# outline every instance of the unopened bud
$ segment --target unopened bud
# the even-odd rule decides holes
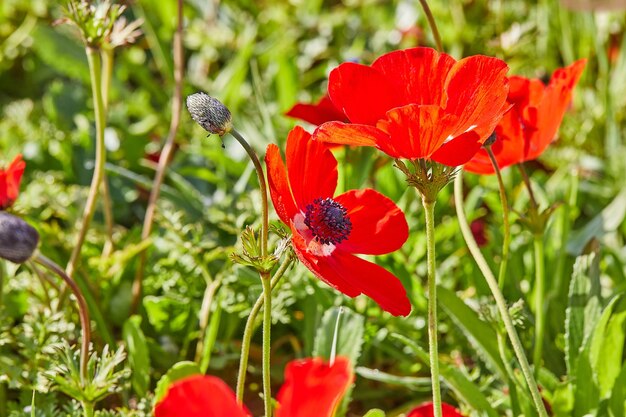
[[[226,106],[216,99],[203,92],[199,92],[188,96],[186,100],[187,107],[192,119],[208,132],[222,136],[229,132],[232,128],[232,117],[230,112]]]
[[[490,146],[494,144],[497,139],[497,135],[495,131],[486,139],[487,140],[483,143],[483,147],[485,147],[485,148]]]
[[[19,264],[23,263],[30,259],[38,245],[39,239],[39,234],[34,228],[19,217],[0,211],[0,258]]]

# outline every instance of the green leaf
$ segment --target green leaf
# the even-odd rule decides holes
[[[215,311],[212,312],[209,324],[204,337],[202,354],[200,364],[201,373],[206,373],[210,363],[211,355],[214,346],[217,339],[218,331],[220,323],[222,309],[221,298],[220,296],[216,303]]]
[[[128,357],[132,374],[132,386],[134,390],[140,397],[144,397],[148,392],[150,381],[150,372],[151,368],[149,351],[145,337],[141,328],[141,317],[134,315],[127,320],[123,326],[123,336],[128,352]]]
[[[476,410],[480,410],[490,417],[497,417],[498,414],[489,401],[480,390],[473,381],[469,380],[461,371],[454,367],[440,361],[440,375],[455,393],[460,398]],[[427,365],[429,364],[429,354],[413,341],[401,334],[393,333],[390,335],[404,344],[414,352],[420,361]]]
[[[432,388],[430,378],[422,377],[401,376],[395,375],[380,371],[377,369],[373,369],[365,367],[358,367],[354,370],[359,376],[363,378],[388,384],[398,385],[417,392],[430,391]]]
[[[626,411],[625,407],[626,403],[626,366],[622,366],[620,373],[614,384],[608,404],[610,416],[613,417],[620,417],[626,415]]]
[[[465,304],[454,292],[442,287],[438,286],[438,302],[439,306],[445,309],[455,323],[476,349],[479,354],[484,358],[491,369],[498,372],[500,377],[506,379],[506,371],[500,357],[497,342],[497,336],[494,328],[480,319],[477,313]]]
[[[164,398],[171,384],[178,380],[194,375],[202,374],[197,363],[189,361],[183,361],[175,364],[161,378],[158,382],[155,391],[155,395],[154,404],[156,404]]]
[[[363,417],[385,417],[385,412],[379,409],[371,409],[373,410],[369,410]]]

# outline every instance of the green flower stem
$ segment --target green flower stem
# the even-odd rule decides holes
[[[94,415],[94,404],[90,402],[84,401],[82,403],[81,401],[82,408],[83,406],[84,417],[93,417]]]
[[[66,268],[67,275],[72,278],[76,269],[78,261],[80,257],[82,247],[94,213],[99,191],[103,178],[106,159],[106,151],[104,143],[105,111],[103,103],[101,84],[101,58],[98,50],[88,46],[86,49],[89,67],[94,107],[96,127],[96,148],[94,172],[89,192],[85,206],[77,239],[68,264]]]
[[[268,238],[268,226],[269,222],[268,217],[268,195],[264,172],[259,159],[255,151],[238,131],[233,128],[230,133],[242,146],[251,160],[257,173],[261,194],[262,202],[262,223],[260,240],[261,242],[261,256],[263,257],[267,256]]]
[[[272,417],[271,381],[270,368],[271,344],[271,296],[272,288],[269,273],[262,273],[261,277],[263,288],[264,307],[263,322],[262,365],[264,402],[265,413],[265,417]]]
[[[106,173],[104,171],[102,181],[102,190],[101,188],[104,216],[106,229],[105,242],[103,249],[102,256],[106,257],[110,255],[114,249],[113,234],[114,221],[113,214],[112,203]],[[108,114],[108,104],[111,80],[113,71],[114,53],[114,49],[106,46],[101,50],[102,68],[102,80],[101,84],[102,98],[105,116],[105,121]]]
[[[240,358],[240,362],[237,381],[236,395],[238,403],[242,404],[243,400],[247,367],[251,342],[257,316],[264,304],[264,293],[257,300],[249,314],[244,331],[242,342],[242,348]],[[281,264],[271,280],[271,289],[274,289],[286,271],[291,265],[294,259],[293,255],[289,255]]]
[[[442,43],[438,29],[435,20],[429,7],[426,0],[420,0],[420,3],[423,9],[426,16],[434,38],[437,48],[439,52],[443,52],[443,48]]]
[[[433,393],[434,417],[442,417],[442,412],[440,382],[438,350],[437,314],[436,277],[436,267],[434,227],[434,213],[435,201],[429,201],[422,196],[422,202],[425,213],[427,248],[428,280],[428,329],[430,360],[432,389]]]
[[[509,209],[504,182],[503,181],[500,168],[490,145],[484,149],[486,149],[497,177],[501,204],[503,215],[503,222],[504,234],[502,252],[502,257],[498,277],[498,283],[501,290],[504,285],[506,277],[511,239],[510,232]]]
[[[497,281],[474,239],[463,209],[463,186],[462,171],[459,171],[455,180],[454,191],[456,210],[460,228],[469,250],[487,282],[496,302],[500,315],[527,384],[536,409],[540,417],[549,417],[544,405],[536,382],[533,375],[522,345],[508,310],[506,302]]]
[[[75,296],[77,301],[81,327],[82,329],[82,336],[80,356],[80,373],[82,386],[85,387],[88,381],[88,367],[89,351],[91,340],[91,327],[88,307],[85,299],[79,287],[73,279],[59,266],[54,262],[41,254],[37,254],[33,259],[34,262],[39,264],[58,275],[67,285]],[[85,407],[85,415],[87,415],[87,410]],[[92,406],[92,415],[93,413],[93,404]]]
[[[533,361],[535,369],[536,376],[541,366],[542,357],[543,339],[545,331],[545,307],[544,303],[545,289],[545,271],[543,234],[534,234],[535,277],[535,295],[534,299],[535,303],[535,340],[533,354]]]
[[[182,97],[184,70],[183,35],[183,0],[177,0],[177,26],[173,40],[174,80],[174,93],[172,101],[170,127],[158,163],[150,194],[142,228],[141,237],[142,242],[150,238],[157,208],[157,202],[159,198],[161,186],[164,180],[166,171],[172,156],[175,146],[175,141],[180,124],[182,108]],[[131,313],[136,311],[141,300],[145,265],[147,261],[147,255],[144,249],[139,255],[139,264],[135,273],[132,289]]]

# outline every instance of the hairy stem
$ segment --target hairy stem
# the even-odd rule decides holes
[[[106,160],[106,152],[104,142],[105,112],[103,102],[101,84],[101,61],[99,51],[91,47],[87,47],[86,50],[90,73],[96,125],[96,148],[94,172],[89,192],[85,206],[77,239],[68,264],[66,268],[67,275],[71,278],[75,272],[80,256],[82,247],[94,213],[97,200],[104,173],[104,169]]]
[[[435,417],[442,417],[442,412],[440,382],[438,350],[437,313],[436,276],[435,236],[434,235],[434,213],[435,201],[427,201],[423,196],[422,201],[425,213],[427,248],[428,280],[428,331],[430,360],[432,391]]]
[[[152,186],[144,220],[141,237],[142,241],[148,239],[151,233],[160,193],[160,189],[164,179],[166,170],[171,158],[175,145],[175,141],[181,119],[183,78],[184,74],[183,35],[183,0],[177,0],[177,28],[174,34],[173,44],[174,66],[174,95],[172,101],[172,116],[169,131],[162,151],[159,160],[154,180]],[[144,270],[147,258],[145,249],[139,256],[139,264],[136,271],[132,289],[131,313],[136,311],[141,299]]]
[[[263,386],[265,417],[272,417],[271,381],[270,367],[271,349],[271,296],[272,288],[269,273],[263,273],[261,277],[263,288],[264,307],[263,324],[262,362]]]
[[[497,177],[501,204],[503,215],[503,222],[504,234],[502,252],[502,257],[499,270],[498,281],[499,287],[502,289],[504,285],[506,277],[509,254],[511,237],[510,234],[509,207],[504,183],[502,177],[500,168],[490,145],[486,149]]]
[[[111,197],[106,172],[103,172],[101,194],[102,192],[103,208],[106,230],[106,240],[103,249],[102,256],[106,257],[110,255],[114,249],[113,234],[114,221]],[[103,106],[106,120],[109,108],[108,104],[111,80],[113,71],[114,53],[114,48],[106,47],[101,51],[102,65],[102,81],[101,85]]]
[[[204,344],[211,308],[215,294],[221,283],[221,279],[217,278],[207,285],[204,293],[203,300],[199,315],[200,318],[199,325],[200,334],[196,348],[195,360],[198,364],[202,360],[202,356],[204,348]]]
[[[543,340],[545,329],[545,308],[544,304],[545,288],[545,271],[543,234],[538,235],[534,235],[535,278],[535,318],[535,340],[533,354],[533,363],[535,367],[535,374],[537,374],[541,366],[543,346]]]
[[[237,400],[239,404],[243,404],[243,398],[244,394],[246,374],[250,347],[257,316],[264,304],[264,294],[261,294],[252,308],[250,312],[246,323],[242,340],[242,344],[237,382],[236,393]],[[289,255],[282,263],[274,275],[271,280],[271,288],[274,289],[293,261],[293,256]]]
[[[527,384],[535,407],[540,417],[547,417],[548,415],[540,394],[522,345],[508,310],[508,306],[500,289],[497,281],[479,248],[473,236],[464,212],[463,195],[463,186],[462,171],[459,171],[455,180],[454,189],[455,203],[457,215],[461,231],[471,254],[476,262],[484,277],[495,299],[500,315]]]
[[[439,52],[443,52],[443,48],[442,43],[438,29],[434,18],[426,0],[420,0],[420,3],[423,9],[426,16],[434,38],[437,48]]]

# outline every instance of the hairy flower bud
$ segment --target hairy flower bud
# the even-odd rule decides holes
[[[34,228],[19,217],[0,211],[0,258],[19,264],[26,262],[33,254],[39,242],[39,234]]]
[[[203,92],[199,92],[188,96],[186,100],[187,107],[192,119],[208,132],[222,136],[229,132],[232,128],[232,117],[230,112],[226,106],[216,99]]]

